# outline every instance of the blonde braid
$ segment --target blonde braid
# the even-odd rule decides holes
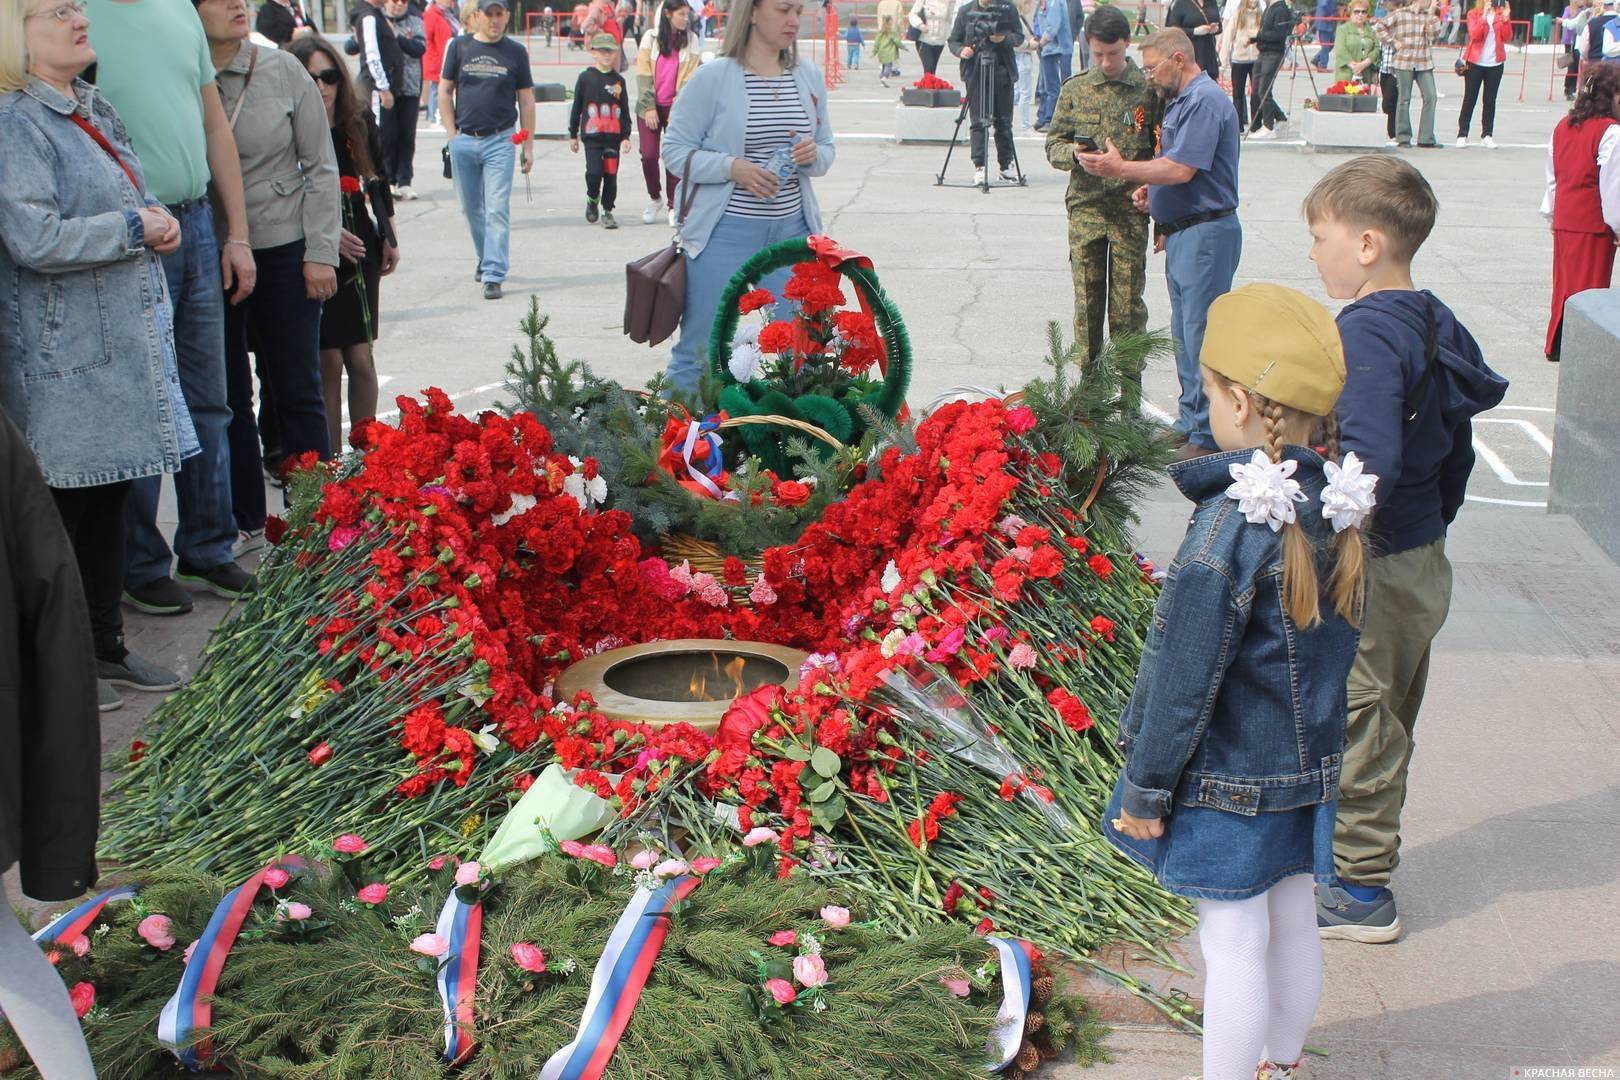
[[[1365,603],[1365,581],[1368,560],[1365,537],[1359,528],[1348,528],[1334,535],[1335,564],[1330,581],[1332,601],[1337,612],[1351,624],[1359,626]],[[1328,458],[1336,463],[1341,460],[1340,431],[1336,413],[1330,412],[1323,420],[1324,438]]]
[[[1284,563],[1283,582],[1286,606],[1290,617],[1302,629],[1309,629],[1321,622],[1320,597],[1316,560],[1310,541],[1297,519],[1282,526],[1282,540]],[[1272,463],[1281,463],[1286,443],[1288,413],[1283,406],[1251,390],[1251,398],[1263,421],[1265,436],[1265,452]]]

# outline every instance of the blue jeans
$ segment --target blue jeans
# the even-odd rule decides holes
[[[847,57],[846,66],[852,69],[858,68],[860,63],[862,48],[861,44],[849,44],[847,48]]]
[[[694,393],[707,369],[708,342],[717,308],[728,281],[749,258],[763,248],[790,238],[807,235],[809,228],[802,214],[790,218],[756,219],[724,213],[699,256],[686,256],[686,293],[678,343],[674,347],[667,371],[668,379],[676,389]],[[779,297],[791,271],[784,269],[756,283]]]
[[[469,230],[484,282],[503,282],[509,270],[510,198],[517,151],[511,140],[513,128],[475,139],[459,132],[450,144],[454,184]]]
[[[1015,95],[1015,107],[1018,114],[1020,131],[1027,133],[1031,126],[1030,110],[1034,97],[1036,58],[1032,52],[1019,51],[1015,54],[1016,70]]]
[[[1175,343],[1176,365],[1180,383],[1179,414],[1174,427],[1196,445],[1213,450],[1217,448],[1209,425],[1209,402],[1203,391],[1199,358],[1210,304],[1219,296],[1229,291],[1241,256],[1242,229],[1236,214],[1193,226],[1166,237],[1166,271],[1171,303],[1171,328]]]
[[[1071,74],[1071,56],[1065,53],[1041,55],[1040,59],[1041,75],[1037,116],[1037,126],[1044,128],[1050,123],[1062,84]]]
[[[175,479],[179,518],[172,553],[156,525],[162,478],[148,477],[133,481],[126,518],[128,530],[125,569],[125,587],[139,586],[170,576],[173,555],[194,569],[210,569],[232,562],[237,530],[232,508],[228,432],[232,414],[228,403],[225,354],[225,301],[211,206],[205,197],[171,208],[182,229],[182,246],[162,260],[173,307],[175,343],[181,389],[201,447],[201,453],[185,459]]]
[[[438,109],[437,81],[430,81],[424,80],[421,93],[425,102],[426,122],[431,125],[436,122]]]

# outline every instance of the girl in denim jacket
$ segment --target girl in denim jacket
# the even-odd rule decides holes
[[[1322,965],[1313,885],[1333,874],[1332,839],[1346,708],[1346,681],[1355,653],[1365,561],[1359,525],[1371,507],[1375,478],[1363,474],[1353,454],[1339,464],[1333,408],[1346,378],[1342,348],[1333,318],[1316,301],[1278,285],[1249,285],[1213,303],[1201,355],[1213,434],[1222,451],[1171,465],[1170,476],[1197,507],[1165,582],[1121,729],[1126,762],[1104,817],[1104,836],[1154,872],[1168,890],[1197,900],[1200,943],[1207,969],[1204,1051],[1205,1080],[1295,1077],[1319,995]],[[1307,447],[1326,444],[1326,457]]]

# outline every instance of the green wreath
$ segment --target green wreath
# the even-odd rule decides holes
[[[708,355],[711,374],[721,388],[716,406],[730,416],[786,416],[816,425],[847,445],[860,441],[868,426],[862,412],[863,404],[886,418],[894,419],[904,406],[911,371],[911,349],[909,337],[896,307],[886,296],[874,272],[847,260],[835,268],[851,281],[871,310],[875,325],[886,345],[887,367],[882,381],[869,389],[837,398],[820,394],[789,395],[777,384],[761,380],[739,383],[730,370],[732,343],[741,315],[738,301],[759,281],[776,271],[819,259],[805,236],[774,244],[756,253],[731,277],[723,293],[712,329]],[[787,440],[799,434],[781,425],[760,424],[734,429],[750,453],[780,475],[789,475],[792,469],[786,450]],[[829,446],[816,441],[811,449],[824,457],[834,452]]]

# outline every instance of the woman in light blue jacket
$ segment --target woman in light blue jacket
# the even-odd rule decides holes
[[[118,707],[111,683],[147,690],[173,689],[179,678],[124,649],[120,605],[124,564],[124,504],[134,479],[179,471],[182,458],[198,452],[198,441],[178,383],[169,297],[159,256],[180,246],[180,225],[145,190],[140,164],[113,106],[77,74],[96,58],[88,43],[88,19],[76,0],[0,0],[0,40],[24,43],[15,53],[0,52],[0,327],[0,406],[27,436],[74,547],[90,611],[104,709]]]
[[[680,231],[687,260],[687,289],[679,339],[669,363],[668,378],[675,389],[691,393],[698,387],[717,304],[728,280],[756,251],[785,239],[821,232],[823,219],[809,179],[829,170],[835,153],[822,71],[797,56],[796,43],[804,8],[803,0],[738,0],[731,10],[719,58],[699,68],[676,100],[663,141],[661,157],[666,169],[678,177],[690,174],[690,187],[683,183],[682,206],[690,199]],[[784,270],[761,284],[778,292],[788,273]]]

